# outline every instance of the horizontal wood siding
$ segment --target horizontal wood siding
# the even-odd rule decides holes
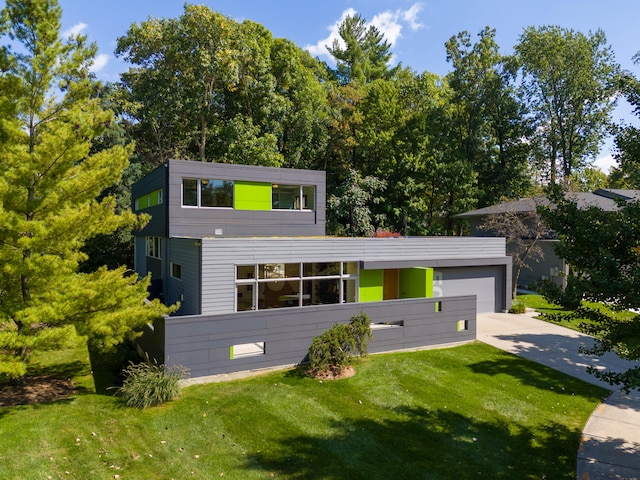
[[[329,305],[236,313],[225,315],[209,315],[170,317],[164,318],[162,327],[155,330],[164,334],[164,361],[167,366],[180,365],[189,369],[191,378],[299,363],[303,361],[313,338],[327,330],[336,323],[347,323],[351,316],[364,311],[373,323],[394,321],[403,323],[402,327],[374,329],[374,340],[369,343],[369,352],[374,353],[471,341],[476,338],[476,300],[474,296],[400,300],[360,304]],[[231,346],[264,341],[265,351],[264,355],[230,359]],[[468,330],[458,331],[459,320],[467,320]],[[437,311],[436,302],[441,302],[441,308]]]

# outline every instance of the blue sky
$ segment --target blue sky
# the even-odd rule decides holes
[[[526,26],[557,25],[586,33],[601,28],[605,33],[618,61],[623,67],[640,76],[640,65],[634,65],[631,58],[640,48],[638,21],[640,17],[640,3],[636,0],[539,0],[535,2],[520,2],[513,0],[326,0],[320,1],[298,0],[193,0],[237,20],[249,19],[262,24],[275,36],[287,38],[324,60],[330,59],[324,54],[323,46],[330,43],[337,24],[345,14],[357,12],[380,29],[392,44],[394,60],[418,72],[429,71],[443,76],[451,69],[446,60],[444,44],[450,37],[466,29],[474,37],[487,25],[497,30],[496,39],[503,53],[509,54]],[[99,52],[95,67],[97,75],[105,81],[118,81],[118,74],[127,67],[113,55],[117,38],[124,35],[131,24],[141,22],[150,17],[177,17],[182,13],[184,2],[177,0],[59,0],[63,11],[63,31],[81,31],[98,44]],[[632,121],[630,110],[623,105],[618,110],[617,116]],[[604,159],[600,162],[606,170],[608,150],[605,146],[601,155]]]

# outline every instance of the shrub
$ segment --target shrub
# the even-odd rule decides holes
[[[516,314],[521,314],[525,313],[526,309],[526,305],[522,302],[517,300],[515,301],[514,301],[510,309],[509,308],[509,313]]]
[[[570,277],[565,289],[549,280],[541,280],[536,283],[536,290],[550,303],[561,306],[566,309],[570,310],[574,310],[580,307],[582,302],[582,294],[573,279]]]
[[[347,366],[348,360],[355,356],[366,355],[368,346],[368,340],[372,338],[369,317],[362,312],[351,317],[349,324],[337,324],[319,336],[315,337],[308,352],[308,357],[310,365],[310,374],[315,375],[325,373],[340,374]]]
[[[122,396],[127,406],[141,409],[161,404],[179,397],[180,390],[179,381],[186,376],[186,371],[179,367],[168,369],[156,362],[147,361],[136,364],[132,363],[124,370],[125,378],[123,384],[117,391],[118,395]]]

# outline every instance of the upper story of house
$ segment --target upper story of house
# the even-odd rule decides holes
[[[170,160],[132,186],[132,202],[135,212],[151,214],[151,220],[144,229],[135,234],[141,236],[207,238],[290,236],[325,236],[326,210],[326,177],[324,172],[316,171],[176,160]]]

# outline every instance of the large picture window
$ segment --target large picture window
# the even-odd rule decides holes
[[[205,207],[212,207],[233,208],[233,200],[234,182],[229,180],[205,179],[183,179],[182,184],[182,206]]]
[[[329,304],[357,302],[358,267],[356,262],[316,262],[312,263],[275,263],[240,265],[236,266],[236,310],[241,311]]]

